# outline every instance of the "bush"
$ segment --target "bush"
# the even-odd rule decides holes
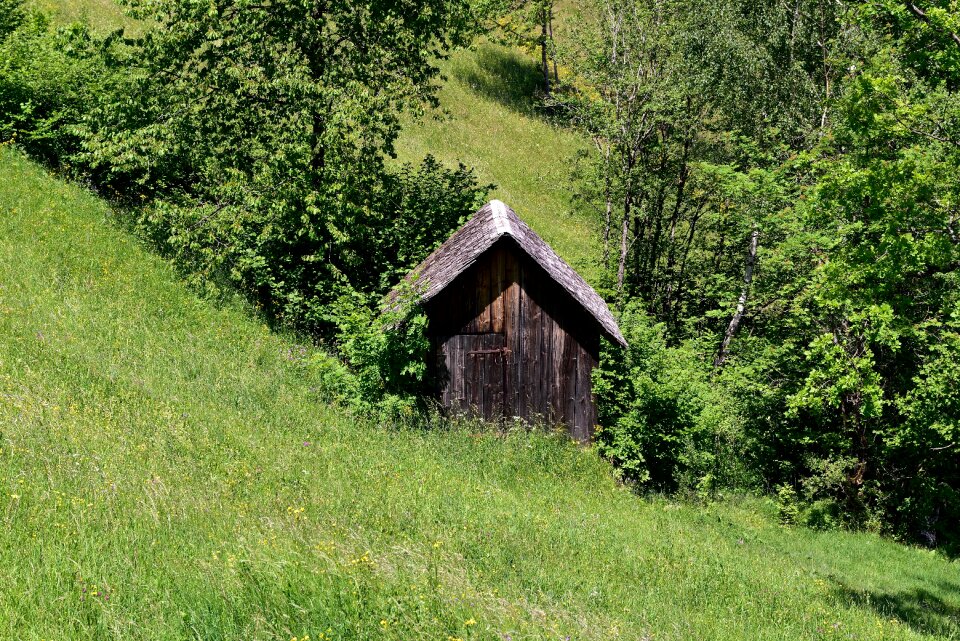
[[[349,405],[365,413],[374,413],[382,419],[393,421],[409,419],[425,410],[430,387],[427,377],[427,358],[431,345],[426,335],[427,318],[414,303],[411,292],[402,289],[401,295],[384,303],[381,311],[371,307],[363,296],[355,293],[341,297],[336,318],[338,328],[337,345],[344,362],[349,366],[353,376],[352,380],[331,378]],[[337,374],[328,365],[327,370],[332,374]]]
[[[795,488],[788,484],[783,484],[778,486],[776,492],[778,513],[778,517],[781,524],[786,525],[796,525],[800,523],[802,510],[799,497]]]
[[[419,0],[403,10],[403,20],[392,3],[264,4],[222,3],[214,7],[186,0],[131,1],[132,12],[154,26],[131,46],[136,59],[127,66],[127,82],[104,94],[83,124],[83,161],[104,191],[151,204],[137,216],[137,226],[208,291],[237,288],[280,324],[329,338],[336,334],[335,309],[342,297],[358,292],[374,301],[482,202],[486,190],[464,166],[449,170],[430,157],[418,167],[391,168],[385,160],[392,156],[403,113],[435,101],[438,61],[472,32],[469,5],[462,0]]]
[[[9,34],[17,29],[23,22],[25,17],[25,13],[22,0],[0,0],[0,42],[2,42]]]
[[[594,375],[599,421],[598,446],[601,453],[612,460],[629,480],[661,489],[682,489],[705,494],[722,487],[743,486],[748,480],[743,461],[743,441],[738,408],[691,344],[667,347],[663,324],[655,324],[638,304],[630,304],[621,317],[621,328],[630,346],[626,351],[607,344]]]
[[[338,306],[358,293],[375,309],[380,298],[411,268],[442,242],[463,220],[481,206],[491,186],[479,185],[472,171],[463,166],[449,170],[429,155],[419,166],[407,164],[394,171],[386,171],[370,181],[369,192],[358,205],[331,201],[324,216],[338,221],[338,228],[313,229],[313,222],[301,220],[289,203],[277,202],[270,206],[205,203],[189,196],[165,197],[140,211],[136,224],[140,231],[187,272],[199,289],[213,293],[226,287],[239,289],[270,317],[299,330],[331,338],[339,331],[338,320],[345,316]]]
[[[337,357],[319,348],[307,358],[305,365],[307,377],[311,384],[311,388],[324,402],[336,404],[340,406],[352,406],[359,396],[357,376]]]
[[[78,128],[102,96],[113,91],[112,87],[121,82],[121,76],[115,63],[123,54],[116,33],[102,40],[94,37],[86,26],[79,23],[56,29],[52,27],[49,18],[39,12],[26,12],[15,2],[0,0],[0,140],[15,140],[26,152],[50,165],[69,165],[81,147],[81,136]]]
[[[447,169],[429,153],[419,166],[406,162],[398,170],[384,173],[381,187],[377,194],[371,220],[359,230],[357,237],[348,250],[356,265],[351,282],[364,291],[383,294],[403,277],[411,267],[418,263],[440,244],[473,213],[483,205],[494,185],[479,185],[472,169],[460,164],[454,169]]]

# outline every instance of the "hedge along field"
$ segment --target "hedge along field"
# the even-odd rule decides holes
[[[960,639],[960,563],[868,535],[784,529],[776,525],[769,504],[734,500],[701,507],[638,497],[619,485],[593,451],[578,449],[559,436],[517,431],[501,437],[467,425],[432,431],[371,425],[317,400],[307,366],[310,350],[267,330],[240,306],[216,308],[186,291],[168,266],[114,226],[109,208],[88,193],[57,181],[8,147],[0,155],[0,455],[0,637],[24,639],[566,639]]]

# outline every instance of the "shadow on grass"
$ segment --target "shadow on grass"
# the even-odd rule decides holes
[[[473,91],[523,113],[531,113],[537,110],[539,104],[537,97],[542,91],[542,79],[539,68],[534,61],[513,50],[504,47],[492,45],[483,45],[476,50],[470,63],[457,65],[453,70],[453,75],[468,85]]]
[[[960,586],[943,582],[937,586],[939,594],[934,593],[927,589],[919,587],[895,592],[863,590],[855,589],[841,582],[837,582],[834,595],[839,601],[873,611],[884,618],[894,618],[919,633],[931,635],[946,639],[960,639]],[[949,598],[950,602],[944,600],[944,596]]]

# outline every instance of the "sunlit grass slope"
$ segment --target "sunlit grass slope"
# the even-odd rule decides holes
[[[464,428],[433,432],[370,426],[316,400],[298,347],[271,332],[236,308],[213,308],[180,286],[172,269],[110,224],[109,208],[78,188],[60,183],[7,147],[0,159],[0,639],[36,640],[179,639],[524,639],[934,639],[960,636],[960,564],[871,536],[781,529],[761,504],[732,502],[704,507],[641,499],[617,485],[595,454],[554,437],[521,433],[500,437]]]
[[[443,67],[447,79],[439,94],[441,109],[418,120],[408,122],[398,144],[401,159],[417,161],[429,153],[451,164],[461,162],[475,169],[480,180],[497,184],[496,196],[508,204],[589,281],[597,285],[600,252],[597,219],[573,201],[572,175],[578,153],[586,149],[587,141],[573,131],[553,125],[535,111],[533,96],[539,85],[538,71],[532,60],[511,49],[490,44],[479,44],[472,50],[457,52]]]
[[[101,33],[115,29],[121,26],[135,30],[137,26],[136,21],[126,16],[122,7],[114,0],[27,0],[29,6],[51,14],[58,22],[67,23],[78,21],[89,23],[93,29]]]

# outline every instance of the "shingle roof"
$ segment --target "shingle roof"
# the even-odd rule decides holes
[[[557,255],[550,246],[519,218],[515,212],[499,200],[493,200],[478,211],[458,230],[411,272],[409,276],[421,301],[430,300],[444,289],[502,237],[509,237],[556,282],[564,288],[599,324],[607,336],[622,345],[626,343],[613,316],[605,302],[578,273]]]

